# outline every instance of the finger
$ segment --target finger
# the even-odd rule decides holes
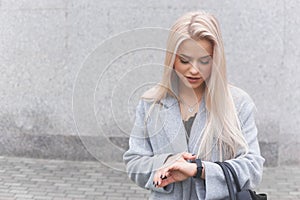
[[[164,187],[172,183],[177,182],[172,178],[171,174],[169,177],[161,181],[163,182],[159,183],[161,184],[157,186],[159,187]]]
[[[157,171],[154,176],[153,183],[155,187],[160,186],[164,179],[167,179],[168,176],[170,176],[171,171],[178,170],[179,168],[178,163],[173,163],[172,165],[168,166],[165,167]]]
[[[161,182],[160,178],[162,174],[162,170],[157,170],[154,176],[153,180],[153,184],[155,187],[160,184],[160,180]]]
[[[161,176],[161,181],[159,185],[157,186],[160,187],[164,187],[164,186],[169,184],[171,180],[169,177],[170,177],[170,173],[168,171],[166,174]]]
[[[168,172],[170,171],[164,170],[161,176],[160,175],[161,180],[167,179],[170,175],[172,173]]]
[[[162,180],[166,179],[171,176],[171,172],[167,171],[163,173]]]
[[[197,156],[195,154],[187,153],[183,153],[182,156],[185,160],[195,160]]]
[[[189,152],[185,152],[181,154],[183,155],[181,156],[186,157],[192,157],[196,156],[196,154],[188,153]]]
[[[164,187],[170,184],[176,182],[170,179],[167,179],[163,181],[158,187]]]

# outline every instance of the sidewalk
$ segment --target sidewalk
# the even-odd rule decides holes
[[[126,199],[147,199],[149,191],[142,189],[138,187],[128,179],[126,173],[109,168],[103,165],[99,162],[84,162],[57,160],[34,159],[13,157],[8,157],[0,156],[0,200],[27,200],[31,199],[40,200],[102,200],[107,199],[111,200]],[[264,173],[263,182],[256,191],[262,191],[268,193],[270,200],[300,199],[300,167],[280,167],[276,168],[266,168]]]

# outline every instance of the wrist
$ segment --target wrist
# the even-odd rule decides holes
[[[201,178],[204,179],[205,179],[205,166],[203,162],[202,163],[202,171]]]
[[[197,172],[197,165],[194,161],[192,164],[191,162],[192,167],[192,171],[191,176],[192,177],[196,176]]]

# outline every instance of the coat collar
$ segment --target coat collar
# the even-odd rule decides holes
[[[193,123],[190,135],[189,144],[187,143],[186,136],[186,131],[182,121],[180,110],[177,99],[171,95],[167,95],[165,98],[160,101],[160,103],[163,107],[159,113],[159,118],[161,122],[165,122],[163,126],[164,131],[170,142],[171,146],[173,152],[177,153],[187,151],[194,151],[191,153],[196,153],[196,146],[199,141],[203,129],[205,124],[206,118],[205,100],[204,95],[199,106],[199,110]]]
[[[168,109],[177,104],[178,104],[178,103],[177,99],[169,94],[167,94],[166,97],[160,100],[160,104],[166,109]]]

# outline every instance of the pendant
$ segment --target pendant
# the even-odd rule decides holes
[[[191,114],[194,110],[194,109],[189,107],[188,110]]]

